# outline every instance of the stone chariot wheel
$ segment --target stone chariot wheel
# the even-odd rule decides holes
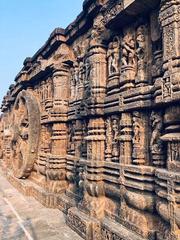
[[[24,90],[19,93],[15,102],[14,107],[13,115],[12,138],[11,146],[12,150],[12,166],[15,177],[20,178],[27,178],[30,174],[33,168],[34,163],[37,156],[39,139],[40,129],[40,114],[38,104],[34,96],[29,92]]]

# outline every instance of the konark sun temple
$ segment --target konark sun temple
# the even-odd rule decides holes
[[[31,57],[25,59],[21,70],[15,78],[15,83],[10,86],[1,106],[0,133],[1,163],[3,170],[11,184],[27,196],[32,196],[48,208],[56,208],[64,213],[66,224],[86,240],[180,240],[180,234],[180,0],[85,0],[83,4],[83,10],[76,19],[66,29],[56,28],[52,33],[45,44]]]

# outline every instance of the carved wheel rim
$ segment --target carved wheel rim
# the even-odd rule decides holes
[[[35,98],[27,91],[23,90],[23,91],[19,93],[15,102],[14,107],[14,118],[12,147],[14,142],[14,153],[12,161],[12,166],[15,177],[20,178],[27,178],[30,174],[33,168],[35,160],[37,156],[39,139],[40,129],[40,114],[38,104]]]

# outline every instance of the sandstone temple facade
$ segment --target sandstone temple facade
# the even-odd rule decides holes
[[[37,53],[31,58],[26,58],[22,69],[15,78],[15,84],[11,85],[2,103],[2,115],[0,119],[0,154],[2,167],[11,183],[26,195],[32,196],[48,207],[57,208],[64,212],[66,221],[69,226],[86,240],[180,240],[180,0],[85,0],[83,4],[83,10],[74,22],[65,29],[58,28],[54,30],[47,41]]]

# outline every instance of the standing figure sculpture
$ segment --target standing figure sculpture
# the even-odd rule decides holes
[[[118,142],[119,138],[118,140],[119,132],[118,125],[118,121],[117,119],[113,119],[112,124],[112,132],[113,136],[112,145],[112,161],[115,162],[119,161],[119,155]]]
[[[136,72],[136,55],[135,46],[135,42],[134,38],[133,33],[129,32],[127,33],[126,33],[122,41],[122,45],[121,60],[121,68],[120,83],[121,87],[122,85],[122,90],[127,89],[134,87],[135,78]]]
[[[112,134],[111,119],[112,118],[108,118],[105,123],[106,125],[106,148],[105,153],[106,157],[106,161],[111,161],[112,153],[112,138],[113,140]]]
[[[137,46],[136,52],[137,58],[137,73],[136,82],[141,84],[147,81],[147,57],[146,40],[146,31],[145,26],[139,26],[137,30],[136,42]]]
[[[122,42],[122,57],[121,62],[122,60],[122,66],[127,66],[129,65],[134,67],[136,63],[135,60],[135,42],[132,35],[130,34],[126,34]]]
[[[114,73],[118,73],[119,71],[119,46],[120,48],[119,40],[118,38],[114,38],[113,42],[110,43],[109,46],[107,53],[108,65],[108,74],[111,75]]]

